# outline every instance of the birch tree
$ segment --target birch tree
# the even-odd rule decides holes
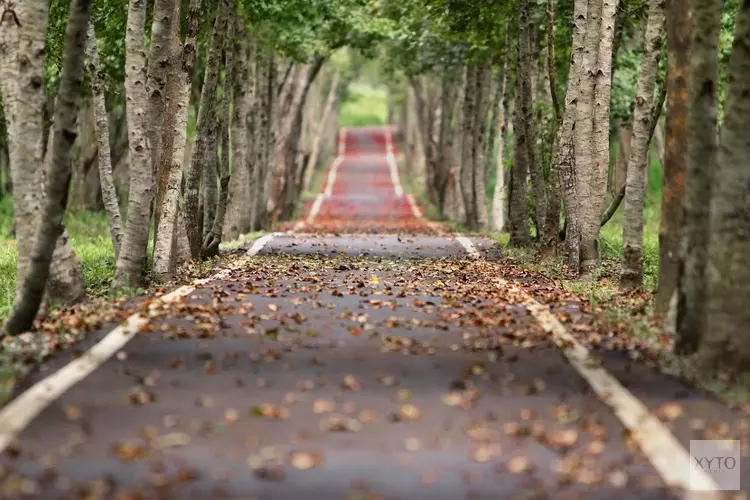
[[[711,235],[709,226],[712,189],[715,178],[714,171],[718,166],[717,91],[719,84],[719,47],[722,18],[722,0],[709,0],[693,4],[693,25],[690,56],[689,85],[689,102],[687,130],[687,164],[683,205],[684,214],[682,251],[683,269],[679,284],[679,298],[676,312],[678,341],[676,347],[680,353],[693,353],[698,349],[702,335],[706,330],[707,269],[706,265]]]
[[[11,334],[18,334],[30,329],[41,305],[56,243],[63,232],[63,219],[66,209],[72,172],[70,154],[77,135],[76,121],[79,110],[80,96],[83,79],[84,50],[89,20],[91,0],[73,0],[70,7],[69,19],[66,31],[65,53],[55,111],[53,136],[47,182],[47,194],[41,219],[36,230],[30,262],[26,269],[21,291],[16,296],[12,312],[5,325],[5,332]]]
[[[111,159],[109,122],[105,104],[104,85],[105,76],[102,69],[98,51],[96,34],[93,24],[89,23],[86,46],[86,52],[88,63],[88,72],[91,82],[96,130],[96,135],[98,151],[98,164],[102,195],[109,225],[111,238],[115,252],[115,259],[119,254],[121,245],[124,235],[119,203],[113,177]]]
[[[707,320],[699,354],[700,361],[709,367],[713,366],[732,371],[745,369],[750,358],[750,343],[748,339],[750,315],[747,299],[750,295],[750,197],[747,190],[750,185],[750,138],[747,133],[750,128],[750,103],[747,98],[750,93],[750,9],[747,2],[743,0],[737,15],[735,32],[728,72],[728,84],[724,118],[721,130],[718,160],[714,168],[707,166],[708,173],[713,169],[715,182],[711,195],[708,258],[706,276],[708,286],[706,306]],[[710,97],[706,96],[703,103],[710,105]],[[709,14],[709,6],[699,16]],[[710,128],[707,134],[714,134]]]
[[[220,0],[209,41],[204,80],[201,95],[196,128],[196,137],[186,178],[185,195],[185,217],[192,258],[196,259],[200,257],[203,236],[199,216],[199,205],[201,193],[201,179],[215,167],[216,150],[209,149],[209,145],[212,141],[211,135],[215,125],[216,90],[218,83],[223,36],[226,31],[226,20],[229,13],[230,0]]]
[[[665,21],[664,12],[664,0],[650,0],[648,18],[644,38],[644,54],[637,85],[636,104],[633,117],[633,128],[627,167],[625,197],[623,235],[623,256],[620,283],[621,288],[640,288],[643,284],[643,243],[644,203],[647,180],[646,171],[648,164],[653,115],[652,111],[658,66],[661,51],[663,26]]]
[[[196,61],[196,42],[200,27],[200,0],[191,0],[188,11],[187,26],[185,41],[180,50],[175,55],[180,60],[180,71],[169,77],[166,93],[175,97],[167,102],[167,116],[173,126],[172,130],[165,130],[165,134],[169,133],[166,139],[162,141],[163,152],[158,170],[165,179],[163,199],[157,204],[158,222],[154,253],[154,275],[156,279],[162,281],[169,278],[174,268],[175,254],[178,243],[174,239],[180,235],[181,229],[179,222],[179,201],[182,175],[187,139],[187,126],[190,96]]]
[[[147,246],[150,226],[150,207],[152,198],[153,178],[149,146],[146,136],[146,115],[148,102],[144,33],[146,17],[146,0],[130,0],[128,14],[126,40],[126,68],[125,87],[128,104],[126,108],[128,128],[129,150],[130,185],[125,235],[117,260],[113,286],[117,288],[125,286],[139,286],[146,261]]]

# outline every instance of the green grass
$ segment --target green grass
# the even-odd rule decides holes
[[[66,216],[66,226],[73,246],[83,266],[86,287],[90,298],[110,297],[110,282],[114,273],[115,263],[114,251],[109,234],[107,219],[104,213],[95,213],[84,211],[71,211]],[[17,250],[15,240],[10,235],[12,224],[12,205],[10,196],[6,196],[0,202],[0,318],[7,315],[13,302],[16,278]]]
[[[374,126],[386,124],[387,118],[386,89],[375,87],[371,85],[356,82],[349,85],[346,95],[343,100],[340,108],[338,124],[341,127]]]

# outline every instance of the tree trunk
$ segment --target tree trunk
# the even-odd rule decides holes
[[[460,132],[462,139],[460,181],[461,189],[465,210],[465,223],[469,230],[475,230],[478,224],[476,207],[473,194],[474,190],[473,175],[473,151],[475,130],[477,97],[476,91],[478,76],[478,68],[473,64],[469,64],[466,69],[466,76],[463,106],[463,122]]]
[[[256,194],[255,230],[266,229],[268,222],[268,193],[272,174],[275,170],[276,154],[275,156],[278,109],[277,86],[277,74],[276,59],[274,54],[266,55],[264,63],[265,69],[263,74],[265,81],[263,82],[265,97],[263,114],[264,118],[258,149],[260,157],[256,170]]]
[[[609,174],[609,116],[612,87],[612,41],[615,19],[615,0],[593,0],[589,5],[589,27],[594,28],[592,32],[587,34],[587,40],[599,48],[590,47],[592,57],[591,61],[598,61],[595,66],[586,66],[588,83],[593,89],[593,108],[591,116],[591,136],[593,149],[591,156],[585,149],[590,146],[585,144],[583,154],[586,158],[579,170],[585,173],[584,180],[586,184],[584,195],[580,198],[585,201],[582,212],[581,237],[581,269],[585,275],[590,275],[599,267],[599,232],[601,219],[607,194],[607,178]],[[590,9],[595,1],[595,9]],[[597,53],[597,59],[592,56]],[[590,125],[584,125],[586,130]],[[595,16],[590,15],[595,12]]]
[[[502,163],[502,138],[499,133],[503,126],[501,112],[502,114],[502,102],[504,91],[504,79],[505,65],[495,70],[495,79],[494,88],[492,96],[492,106],[487,145],[485,152],[484,172],[485,182],[489,180],[491,169],[492,171],[493,160],[497,162],[495,187],[491,203],[492,217],[492,229],[497,231],[495,219],[499,216],[495,212],[498,207],[496,197],[499,197],[498,184],[502,184],[503,180],[499,178],[503,176]],[[494,154],[496,149],[500,152],[499,157]]]
[[[721,130],[721,144],[715,170],[708,165],[702,165],[708,172],[715,171],[710,211],[710,229],[707,278],[708,286],[706,309],[708,315],[705,332],[699,353],[705,361],[729,371],[746,371],[750,357],[750,343],[747,338],[750,331],[750,308],[747,300],[750,295],[750,197],[747,190],[750,185],[750,136],[750,103],[747,98],[750,93],[750,9],[747,1],[743,1],[737,15],[735,34],[728,72],[728,86],[724,118]],[[703,34],[713,37],[712,30]],[[708,105],[711,99],[707,98],[702,101]],[[704,10],[710,15],[709,7]]]
[[[160,69],[156,69],[154,77],[155,82],[150,80],[149,113],[153,112],[153,108],[160,108],[159,113],[155,118],[159,123],[158,131],[159,135],[159,141],[156,145],[162,151],[152,153],[152,168],[154,172],[154,194],[153,213],[154,218],[153,245],[155,251],[159,235],[161,207],[164,201],[169,182],[169,171],[174,143],[174,130],[177,110],[173,103],[179,98],[178,94],[180,86],[180,70],[179,65],[181,60],[182,42],[180,31],[180,22],[169,22],[171,34],[169,41],[168,54],[164,55],[165,50],[161,47],[157,50],[159,58],[169,57],[166,65],[170,70],[163,74]],[[174,11],[170,17],[179,20],[182,2],[173,1],[172,6]],[[165,23],[157,23],[158,29],[163,29]],[[163,43],[164,34],[159,34],[159,42]],[[167,80],[164,86],[159,85],[162,79]],[[149,134],[153,133],[149,122]],[[150,143],[153,149],[155,143]],[[161,96],[161,103],[157,102]]]
[[[706,335],[706,291],[707,285],[706,266],[709,243],[711,236],[709,227],[711,199],[711,187],[714,182],[714,171],[717,167],[718,142],[717,125],[717,91],[719,84],[719,65],[718,56],[720,35],[722,23],[722,0],[694,2],[692,40],[690,52],[689,93],[687,159],[687,166],[683,204],[682,251],[683,265],[679,282],[676,326],[678,337],[676,348],[681,353],[693,353],[698,349],[702,335]],[[737,76],[745,80],[750,74],[746,71]],[[732,226],[730,230],[737,234],[736,227]],[[725,175],[731,176],[734,172],[728,171]],[[723,201],[718,198],[717,202],[721,205]]]
[[[525,121],[527,114],[526,108],[529,104],[524,95],[530,87],[530,69],[526,63],[526,54],[529,49],[529,23],[528,19],[529,9],[528,0],[521,0],[519,7],[519,18],[518,49],[516,71],[517,91],[514,113],[513,135],[514,139],[513,162],[511,170],[510,187],[510,234],[509,245],[514,246],[525,246],[531,243],[529,231],[529,216],[527,194],[530,149],[528,144],[529,138]]]
[[[654,135],[652,145],[653,143],[653,148],[657,155],[660,164],[663,168],[664,162],[664,140],[663,131],[661,126],[657,126]]]
[[[146,0],[130,0],[128,15],[126,41],[126,70],[125,85],[128,105],[126,109],[129,139],[129,154],[130,188],[125,235],[117,261],[113,285],[116,289],[125,286],[139,287],[141,283],[142,272],[146,263],[146,256],[150,225],[150,208],[152,196],[153,182],[148,141],[146,137],[145,108],[147,110],[148,98],[146,84],[146,66],[144,40],[144,29],[146,17]]]
[[[435,170],[435,180],[437,194],[438,206],[441,217],[448,216],[446,202],[449,195],[448,190],[448,184],[451,168],[451,160],[454,143],[453,123],[454,110],[456,105],[459,83],[455,66],[446,66],[443,70],[441,85],[441,95],[440,99],[441,117],[438,141],[437,162]]]
[[[171,130],[164,130],[164,137],[161,144],[163,149],[158,170],[160,179],[164,180],[164,192],[162,200],[156,207],[158,215],[154,251],[154,267],[153,274],[156,280],[164,282],[171,277],[177,261],[188,260],[192,255],[192,251],[184,253],[185,241],[187,234],[184,219],[180,214],[179,201],[187,137],[187,125],[191,91],[196,62],[196,43],[200,28],[200,0],[191,0],[188,11],[186,39],[174,56],[180,60],[180,71],[169,75],[166,93],[174,98],[167,99],[167,126],[172,126]]]
[[[321,143],[325,130],[327,124],[339,92],[340,75],[335,69],[331,80],[329,90],[323,112],[314,136],[313,140],[311,153],[307,163],[305,178],[303,188],[304,191],[309,190],[313,174],[317,167],[320,154]]]
[[[84,48],[86,40],[91,0],[74,0],[71,4],[69,18],[66,30],[66,43],[54,121],[54,134],[50,154],[50,167],[47,172],[47,195],[41,220],[37,228],[30,263],[26,269],[21,293],[17,294],[12,311],[5,325],[5,332],[11,334],[18,334],[30,329],[41,304],[48,279],[55,245],[64,231],[63,221],[66,208],[71,177],[71,151],[77,135],[76,121],[79,110],[80,96],[83,79]]]
[[[18,253],[16,291],[17,296],[23,293],[24,279],[32,254],[37,229],[46,198],[44,153],[47,138],[44,132],[43,116],[40,111],[46,106],[43,81],[44,75],[45,35],[47,29],[48,11],[47,2],[30,0],[16,5],[15,15],[24,22],[19,26],[13,18],[14,10],[7,9],[2,13],[3,20],[0,32],[0,78],[9,143],[8,153],[13,187],[14,225]],[[69,241],[65,230],[58,239],[53,256],[52,267],[47,285],[57,303],[71,304],[85,298],[85,291],[82,268]]]
[[[527,159],[534,200],[535,214],[534,220],[538,239],[542,242],[546,240],[544,232],[546,228],[547,206],[547,200],[546,189],[541,161],[537,148],[537,139],[534,108],[537,93],[538,77],[538,51],[534,25],[531,19],[532,10],[530,1],[523,0],[519,5],[519,10],[526,10],[520,14],[521,22],[525,23],[523,30],[525,39],[519,40],[519,57],[525,73],[531,73],[530,77],[519,80],[522,118],[519,123],[524,127],[524,143],[527,150]],[[519,39],[522,34],[519,29]]]
[[[644,38],[644,54],[637,85],[636,102],[633,118],[633,132],[627,168],[623,231],[623,256],[620,280],[620,287],[624,289],[643,287],[643,246],[644,202],[647,183],[647,173],[652,113],[657,72],[661,49],[662,30],[665,21],[664,12],[664,0],[650,0],[648,18]]]
[[[602,21],[603,0],[589,0],[587,15],[583,63],[577,103],[577,119],[575,125],[575,148],[577,191],[579,203],[580,251],[580,268],[583,273],[590,273],[598,263],[598,216],[596,232],[591,230],[591,219],[596,211],[597,201],[593,199],[596,195],[597,191],[592,184],[598,181],[594,178],[600,173],[594,166],[597,159],[596,137],[594,121],[594,108],[597,62],[599,58],[600,32]]]
[[[304,79],[301,98],[294,102],[294,110],[295,114],[291,132],[286,140],[286,153],[282,156],[288,165],[284,167],[285,179],[278,203],[277,215],[284,220],[294,215],[299,194],[300,176],[304,163],[304,158],[302,152],[302,134],[305,109],[310,90],[325,61],[324,57],[318,56]]]
[[[659,284],[655,299],[655,309],[657,313],[666,313],[678,283],[682,218],[682,205],[687,154],[687,122],[689,62],[689,55],[692,20],[689,7],[679,0],[667,0],[667,42],[668,50],[666,135],[661,218],[659,233]]]
[[[232,88],[235,83],[234,73],[235,69],[234,64],[235,57],[241,58],[244,47],[239,46],[235,53],[235,28],[237,21],[229,18],[227,26],[227,35],[225,49],[225,65],[221,115],[221,119],[219,123],[219,134],[221,142],[221,158],[219,164],[219,193],[215,218],[212,222],[212,226],[203,241],[202,252],[204,258],[218,255],[219,247],[222,240],[222,234],[227,206],[229,186],[231,178],[230,153],[230,130],[232,123],[230,112],[233,97]]]
[[[493,229],[498,232],[505,231],[507,216],[507,188],[505,168],[505,157],[506,151],[505,144],[507,140],[508,130],[506,122],[510,97],[510,91],[509,78],[510,72],[511,36],[510,23],[508,23],[505,41],[505,52],[502,69],[502,78],[499,91],[502,101],[498,107],[498,115],[497,120],[499,131],[496,161],[496,182],[493,194],[492,205],[492,213]]]
[[[544,68],[546,75],[544,91],[549,100],[549,105],[554,112],[555,124],[555,142],[558,137],[557,131],[562,125],[563,117],[557,93],[557,79],[554,37],[554,5],[553,0],[548,0],[546,13],[547,17],[546,34],[547,39],[546,56],[546,67]],[[556,249],[559,241],[559,232],[562,194],[559,172],[552,169],[557,166],[551,160],[548,181],[549,185],[547,197],[546,223],[544,233],[544,239],[542,243],[544,247]],[[557,142],[552,143],[553,150],[559,146]]]
[[[568,271],[577,275],[580,268],[580,241],[581,207],[578,180],[576,146],[579,131],[576,125],[578,119],[581,94],[581,85],[584,75],[584,64],[586,56],[586,37],[588,9],[588,0],[574,0],[572,47],[568,80],[565,97],[565,107],[562,117],[562,122],[557,130],[551,168],[553,174],[557,173],[564,203],[566,231],[565,242]]]
[[[466,208],[463,199],[463,190],[461,184],[461,163],[463,144],[463,132],[465,118],[464,113],[464,106],[466,87],[466,65],[462,64],[456,72],[458,74],[457,91],[453,112],[455,116],[455,124],[452,128],[448,161],[450,166],[446,186],[446,214],[450,220],[457,222],[465,222],[466,214]]]
[[[223,239],[231,240],[251,231],[251,206],[250,179],[252,162],[248,160],[252,153],[250,146],[248,121],[250,113],[253,107],[255,92],[254,64],[255,60],[255,41],[248,38],[247,29],[243,20],[237,19],[237,35],[234,40],[235,45],[234,49],[237,65],[233,85],[233,113],[231,133],[232,137],[232,169],[229,187],[227,211],[227,219],[223,229]]]
[[[262,207],[261,203],[263,171],[266,158],[269,123],[268,109],[270,93],[269,86],[269,74],[270,68],[269,57],[259,49],[256,59],[256,106],[253,115],[253,123],[254,131],[253,136],[254,158],[250,181],[250,186],[252,210],[252,230],[259,230],[261,226]]]
[[[192,258],[196,259],[200,258],[202,235],[200,220],[206,214],[200,212],[200,193],[201,179],[206,177],[205,173],[215,169],[216,149],[209,149],[216,122],[216,88],[218,83],[221,52],[230,5],[230,0],[220,0],[209,43],[207,56],[205,73],[197,119],[195,143],[192,149],[190,164],[188,168],[185,190],[185,217]],[[215,191],[215,174],[213,187]],[[204,191],[208,186],[204,186]]]
[[[492,78],[492,66],[488,59],[480,67],[477,74],[476,91],[475,128],[473,141],[472,178],[472,197],[476,220],[476,227],[481,230],[486,230],[488,225],[488,219],[486,197],[486,168],[485,161],[487,133],[487,123],[490,105],[490,86]]]
[[[148,100],[146,110],[146,135],[150,150],[152,168],[155,176],[161,153],[162,127],[166,103],[165,96],[168,76],[171,72],[175,61],[172,56],[173,38],[174,33],[173,24],[179,24],[180,12],[177,0],[154,0],[147,72],[147,88]]]
[[[123,236],[123,230],[118,198],[113,180],[110,145],[110,137],[108,116],[106,111],[104,91],[104,81],[105,75],[101,67],[98,51],[96,35],[93,24],[90,24],[88,29],[87,52],[89,74],[91,81],[93,100],[93,104],[96,126],[96,135],[98,151],[98,164],[100,175],[101,190],[110,228],[110,233],[116,258],[119,254]]]

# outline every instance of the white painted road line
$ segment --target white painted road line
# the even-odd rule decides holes
[[[332,194],[332,190],[335,183],[337,172],[339,167],[344,161],[344,156],[338,156],[334,161],[329,171],[326,186],[324,192],[326,198],[330,198]]]
[[[473,258],[480,258],[481,256],[479,252],[476,248],[473,243],[469,238],[462,236],[455,236],[455,240],[461,244],[469,255]]]
[[[397,164],[395,158],[393,151],[392,136],[392,131],[388,128],[385,135],[386,141],[386,160],[388,164],[390,172],[391,180],[394,186],[394,190],[397,197],[401,197],[404,195],[404,191],[400,181]]]
[[[0,453],[47,407],[76,384],[88,376],[120,350],[140,331],[149,324],[151,314],[147,317],[139,313],[130,316],[122,324],[115,328],[84,354],[35,384],[6,405],[0,412]],[[177,302],[191,294],[197,287],[218,279],[226,278],[233,271],[241,267],[245,263],[241,260],[230,268],[224,269],[207,278],[196,280],[190,285],[185,285],[153,301],[148,308],[154,312],[161,305]],[[272,239],[280,233],[274,233],[258,238],[246,255],[254,256]]]
[[[338,154],[331,165],[327,178],[323,193],[319,193],[316,198],[306,219],[298,221],[293,227],[292,232],[300,231],[304,226],[312,224],[320,209],[325,198],[330,198],[332,194],[332,190],[335,183],[337,173],[339,166],[343,163],[346,150],[346,142],[347,128],[342,128],[339,135]]]
[[[255,256],[263,249],[266,244],[274,238],[278,236],[282,235],[282,233],[272,233],[264,236],[255,241],[251,248],[247,252],[247,256],[251,257]]]
[[[601,366],[600,362],[591,356],[587,348],[568,332],[546,305],[542,305],[521,288],[509,285],[506,280],[500,278],[495,280],[497,285],[521,296],[526,308],[553,338],[575,370],[586,380],[601,400],[610,407],[619,420],[630,432],[632,437],[668,486],[689,492],[691,485],[696,489],[715,490],[717,486],[713,479],[702,470],[691,469],[690,456],[688,452],[665,425],[649,411],[647,407]],[[479,253],[470,239],[459,235],[456,239],[472,258],[479,258]]]
[[[421,219],[425,218],[422,212],[422,211],[416,202],[415,198],[412,194],[408,194],[407,199],[410,205],[412,212],[416,218]]]
[[[312,207],[307,219],[307,224],[311,224],[317,215],[319,211],[323,201],[324,196],[322,194],[318,194]]]
[[[338,156],[344,156],[346,151],[346,141],[347,129],[343,127],[340,131],[339,137],[338,150]]]

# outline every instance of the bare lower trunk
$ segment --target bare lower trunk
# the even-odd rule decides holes
[[[338,95],[340,76],[338,72],[334,72],[331,80],[328,94],[321,118],[314,136],[312,146],[311,153],[307,163],[306,172],[303,190],[307,191],[310,187],[313,174],[317,166],[320,153],[321,143],[329,117],[334,106],[335,101]]]
[[[443,69],[440,101],[441,117],[438,138],[436,168],[434,181],[436,185],[438,206],[441,216],[456,217],[446,205],[450,194],[448,190],[448,182],[451,171],[451,160],[455,137],[453,129],[453,120],[460,80],[457,76],[455,66],[449,66]]]
[[[664,166],[664,140],[662,128],[661,126],[657,126],[654,133],[652,144],[653,144],[653,148],[657,155],[660,165]]]
[[[110,234],[115,252],[115,256],[119,255],[123,234],[122,222],[118,200],[113,178],[111,160],[109,123],[105,105],[104,86],[104,74],[101,67],[97,46],[97,40],[93,24],[89,24],[87,47],[88,68],[92,89],[98,151],[98,165],[100,176],[101,190],[110,228]]]
[[[525,0],[519,3],[519,11],[523,10],[520,15],[521,22],[525,23],[523,29],[519,29],[519,53],[520,63],[528,77],[519,79],[518,85],[519,91],[518,95],[522,117],[519,124],[523,126],[524,142],[527,152],[528,167],[531,180],[532,192],[534,199],[534,218],[537,237],[541,242],[546,239],[544,233],[546,228],[547,202],[546,189],[541,160],[537,147],[537,139],[535,119],[535,99],[537,94],[538,76],[538,49],[535,34],[535,27],[531,18],[531,3]]]
[[[451,221],[465,221],[466,215],[466,208],[463,199],[463,190],[461,184],[461,163],[463,144],[463,138],[462,131],[464,127],[464,104],[466,88],[466,81],[465,66],[459,66],[458,75],[457,90],[458,90],[454,104],[455,125],[451,134],[450,147],[447,151],[449,166],[448,177],[446,181],[446,213]]]
[[[271,189],[268,194],[269,204],[269,211],[273,212],[277,210],[281,211],[284,203],[284,193],[288,188],[294,156],[293,145],[296,139],[294,136],[298,126],[297,120],[300,109],[304,102],[309,86],[308,80],[313,69],[313,64],[304,64],[296,72],[293,91],[290,97],[288,105],[283,111],[280,117],[275,151],[276,159],[276,167],[272,174]]]
[[[485,153],[487,134],[487,121],[490,105],[490,85],[492,77],[492,68],[488,59],[479,69],[476,87],[476,104],[475,129],[473,145],[472,174],[472,193],[477,229],[486,230],[488,225],[488,217],[486,199],[486,174]]]
[[[509,243],[513,246],[524,246],[531,243],[529,231],[529,220],[527,192],[529,165],[529,150],[527,128],[524,122],[527,114],[526,108],[529,104],[524,97],[525,89],[530,88],[531,75],[526,60],[525,54],[528,50],[529,36],[529,22],[528,18],[529,10],[528,0],[522,0],[523,3],[519,5],[519,24],[517,64],[516,69],[518,94],[517,92],[514,114],[514,147],[510,183],[510,238]]]
[[[227,218],[223,230],[223,239],[233,239],[251,230],[251,214],[250,171],[251,163],[248,159],[252,152],[249,143],[248,119],[254,102],[254,79],[255,44],[254,40],[248,40],[248,34],[243,20],[237,20],[237,34],[234,41],[235,56],[237,65],[233,85],[233,112],[231,132],[232,136],[232,167],[227,206]]]
[[[16,5],[15,11],[8,6],[3,12],[0,33],[0,79],[8,137],[8,154],[13,187],[14,225],[18,253],[16,291],[17,296],[22,293],[26,269],[30,262],[37,229],[45,202],[44,161],[46,137],[41,110],[45,107],[46,101],[43,84],[44,74],[45,34],[47,29],[48,9],[46,1],[26,1]],[[56,303],[71,304],[85,297],[83,272],[64,229],[62,235],[57,241],[47,285]],[[16,24],[14,16],[24,20]]]
[[[154,265],[153,276],[159,281],[166,281],[171,277],[177,263],[189,260],[191,256],[184,219],[180,214],[179,201],[187,138],[187,125],[191,90],[196,60],[196,42],[200,27],[200,0],[191,0],[188,12],[188,25],[185,41],[180,50],[173,55],[180,60],[180,71],[171,75],[167,85],[167,92],[170,96],[174,94],[174,98],[167,101],[167,114],[173,122],[171,131],[164,131],[165,136],[162,142],[163,149],[158,170],[165,180],[163,198],[156,208],[158,212],[158,224],[154,249]]]
[[[268,201],[267,194],[272,174],[275,170],[275,156],[277,121],[277,98],[276,94],[277,78],[276,58],[272,54],[264,56],[263,61],[264,70],[262,75],[263,79],[258,81],[263,85],[265,96],[263,103],[265,108],[262,112],[263,121],[259,134],[259,140],[256,147],[258,151],[259,159],[255,171],[256,175],[255,220],[255,230],[266,228],[268,221]]]
[[[668,52],[666,134],[661,218],[659,232],[659,284],[655,298],[655,309],[658,314],[666,313],[679,280],[681,231],[683,207],[684,185],[688,143],[687,138],[687,116],[689,100],[687,84],[689,76],[689,58],[692,18],[689,8],[685,8],[684,3],[676,0],[669,0],[667,7],[667,48]]]
[[[554,0],[547,0],[547,21],[546,30],[547,46],[545,52],[545,59],[546,65],[543,69],[546,75],[545,86],[542,91],[554,113],[555,132],[555,140],[552,145],[554,159],[554,149],[559,148],[560,144],[557,140],[559,136],[558,131],[563,126],[563,116],[557,93],[557,65],[554,41]],[[559,166],[551,160],[548,180],[547,207],[543,246],[556,250],[559,242],[560,219],[562,200],[562,186],[560,181]]]
[[[598,218],[596,232],[592,236],[591,223],[592,214],[596,211],[597,202],[591,198],[595,197],[596,189],[592,189],[599,171],[595,166],[597,158],[596,137],[594,119],[594,108],[597,62],[599,54],[601,17],[603,0],[590,0],[587,12],[586,27],[582,70],[577,101],[577,118],[575,124],[575,155],[577,194],[579,203],[580,255],[581,270],[585,273],[590,273],[597,264]]]
[[[296,104],[296,111],[292,131],[286,142],[286,159],[287,165],[284,169],[286,173],[286,178],[279,202],[277,214],[280,218],[285,219],[292,217],[296,208],[300,192],[301,178],[304,162],[303,141],[304,113],[310,91],[325,61],[324,57],[318,57],[312,65],[303,84],[302,97]]]
[[[144,29],[146,17],[146,0],[130,0],[128,15],[126,43],[126,72],[125,85],[128,104],[126,108],[129,140],[129,154],[130,188],[125,235],[117,261],[113,285],[116,289],[125,286],[140,287],[142,275],[146,262],[146,255],[150,224],[150,207],[152,198],[153,178],[150,159],[149,145],[146,136],[145,114],[147,106],[146,70],[144,39]]]
[[[474,190],[473,175],[473,152],[476,116],[476,104],[477,100],[476,89],[478,77],[478,69],[475,65],[471,64],[466,67],[466,77],[463,106],[463,117],[462,128],[458,130],[462,137],[460,185],[465,209],[465,223],[470,230],[477,229],[477,214],[473,194]]]
[[[562,121],[557,131],[552,160],[552,172],[557,175],[564,203],[566,232],[565,239],[566,260],[569,271],[576,275],[579,271],[580,261],[580,204],[579,200],[576,149],[578,109],[580,102],[580,91],[585,53],[588,5],[587,0],[576,0],[574,4],[573,21],[573,36],[568,81],[565,97],[565,107],[562,117]]]
[[[699,353],[708,363],[731,373],[746,371],[750,357],[750,343],[748,337],[750,333],[750,310],[747,299],[750,295],[750,197],[747,190],[750,185],[750,138],[747,133],[750,128],[750,103],[747,98],[750,93],[750,11],[747,2],[742,2],[737,18],[733,48],[728,70],[729,78],[724,118],[721,130],[721,144],[715,170],[713,191],[711,195],[709,248],[707,281],[708,285],[706,310],[708,317]],[[710,172],[711,165],[700,165]]]
[[[643,243],[644,205],[647,177],[652,111],[659,57],[661,53],[661,41],[664,22],[664,0],[651,0],[644,40],[644,56],[637,84],[636,103],[633,118],[633,132],[627,169],[623,232],[623,257],[620,281],[621,288],[640,288],[643,284]]]
[[[250,187],[252,210],[252,229],[257,230],[261,228],[262,207],[261,202],[264,165],[267,160],[267,146],[269,122],[268,110],[270,93],[269,88],[269,72],[270,68],[269,57],[259,50],[256,59],[256,106],[253,115],[253,157],[253,168],[250,179],[251,183]]]
[[[602,0],[601,17],[599,32],[598,64],[596,69],[593,117],[594,161],[590,164],[589,193],[588,207],[583,221],[581,243],[581,266],[584,273],[593,272],[599,265],[600,253],[599,238],[601,217],[605,207],[610,159],[610,119],[612,76],[612,48],[616,10],[616,0]]]
[[[63,220],[66,208],[71,177],[71,151],[77,135],[76,123],[78,114],[83,75],[84,48],[86,40],[91,0],[72,0],[66,34],[65,52],[54,120],[54,131],[48,172],[46,201],[40,222],[37,229],[29,266],[26,268],[21,293],[17,294],[12,311],[5,325],[5,331],[10,334],[18,334],[30,329],[42,302],[56,243],[63,233]]]
[[[232,91],[234,84],[234,62],[235,56],[242,57],[242,55],[234,52],[234,37],[236,21],[232,19],[228,20],[227,40],[231,42],[226,44],[225,51],[225,74],[223,88],[221,119],[219,123],[219,136],[221,143],[221,158],[219,162],[219,192],[215,217],[209,230],[204,239],[202,247],[203,258],[217,255],[222,238],[222,231],[224,224],[228,198],[229,185],[231,177],[230,154],[230,139],[231,117],[230,113],[233,96]],[[239,51],[242,52],[243,48],[239,46]]]
[[[222,44],[229,13],[230,0],[220,0],[209,43],[205,74],[197,118],[195,142],[193,146],[190,164],[188,168],[185,192],[185,217],[192,258],[199,259],[203,237],[200,221],[206,214],[200,212],[201,184],[201,179],[206,177],[206,173],[215,168],[216,150],[210,148],[216,121],[215,111],[216,101],[216,88],[218,83]],[[215,193],[215,174],[213,186],[204,186],[204,190],[213,188]]]
[[[678,335],[677,350],[681,353],[693,353],[699,348],[701,337],[706,334],[706,305],[708,280],[706,270],[707,256],[711,239],[710,226],[711,188],[714,182],[714,169],[718,167],[717,94],[719,75],[718,53],[722,19],[722,0],[694,2],[693,11],[693,29],[690,54],[690,72],[689,76],[690,106],[688,113],[687,165],[683,203],[682,274],[679,281],[676,330]]]
[[[154,79],[160,81],[150,81],[149,112],[154,114],[154,108],[158,109],[159,133],[159,140],[155,145],[162,151],[152,153],[154,178],[153,227],[153,246],[155,250],[159,235],[161,208],[164,202],[170,174],[169,170],[174,144],[174,130],[177,110],[173,103],[179,98],[180,80],[180,67],[182,44],[179,22],[171,22],[171,33],[167,55],[164,55],[165,50],[159,46],[157,58],[169,57],[168,63],[164,63],[170,70],[162,75],[161,69],[155,70]],[[175,11],[171,14],[171,18],[180,20],[180,11],[182,2],[175,2],[171,4]],[[159,29],[164,29],[166,21],[158,24]],[[147,134],[152,134],[152,124],[148,123],[149,130]],[[160,34],[158,38],[161,44],[164,35]],[[164,85],[159,84],[161,79],[167,80]],[[162,97],[161,103],[157,102],[157,97]],[[153,149],[155,143],[150,143]]]
[[[504,119],[502,102],[505,94],[506,74],[508,51],[506,48],[506,56],[503,66],[497,70],[496,86],[493,101],[492,115],[489,132],[490,136],[488,143],[486,162],[486,175],[488,178],[494,157],[496,164],[496,178],[492,201],[492,229],[495,231],[502,231],[504,220],[500,200],[504,187],[504,178],[503,155],[504,146],[503,142],[504,138],[502,132],[504,128]],[[494,154],[497,149],[497,155]]]

